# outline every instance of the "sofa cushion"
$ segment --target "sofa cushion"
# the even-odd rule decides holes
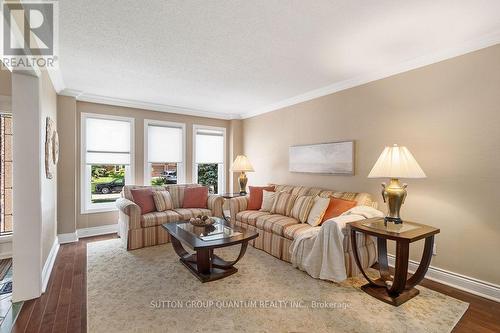
[[[184,196],[182,208],[207,208],[208,195],[209,189],[205,185],[201,187],[189,187],[184,190]]]
[[[263,190],[263,197],[262,204],[260,210],[260,211],[264,212],[268,212],[272,209],[277,193],[269,191]]]
[[[165,190],[166,191],[153,191],[153,197],[155,205],[157,211],[160,212],[167,210],[171,210],[175,207],[173,207],[173,202],[171,196],[169,192]]]
[[[153,212],[145,214],[141,216],[141,225],[143,228],[155,226],[163,224],[177,221],[182,220],[181,215],[171,210],[160,212]]]
[[[291,217],[292,217],[298,220],[302,223],[306,222],[312,207],[314,203],[314,196],[299,196],[296,200],[292,209],[291,213]]]
[[[246,210],[240,212],[236,214],[236,221],[253,226],[255,226],[257,218],[258,218],[265,215],[270,215],[270,213],[269,212],[265,212],[253,210]]]
[[[270,211],[271,214],[278,214],[287,216],[291,217],[291,213],[294,203],[297,198],[297,196],[289,193],[283,192],[279,192],[276,196],[272,209]]]
[[[186,188],[198,187],[202,186],[198,184],[173,184],[166,187],[169,192],[171,195],[174,206],[174,208],[182,208],[184,199],[184,193]]]
[[[298,223],[300,224],[295,224],[286,226],[284,229],[284,237],[288,239],[293,240],[299,235],[308,231],[312,228],[314,228],[312,226],[306,223]]]
[[[320,197],[328,198],[333,197],[346,200],[356,201],[358,205],[371,206],[369,207],[377,208],[378,205],[376,201],[374,201],[371,195],[367,193],[346,192],[330,191],[326,190],[320,193]]]
[[[144,189],[148,188],[153,190],[154,191],[163,191],[168,189],[164,186],[158,186],[130,185],[125,185],[122,190],[121,195],[121,197],[123,197],[127,199],[132,201],[134,200],[131,191],[134,189]]]
[[[331,218],[339,216],[343,213],[356,206],[358,202],[354,201],[341,199],[332,197],[331,199],[330,197],[330,202],[328,207],[322,219],[322,223],[323,222]]]
[[[307,223],[311,225],[312,226],[316,226],[320,224],[330,202],[330,198],[326,198],[318,197],[318,196],[314,198],[314,203],[307,219]]]
[[[180,215],[182,220],[188,220],[193,217],[195,217],[199,215],[204,215],[211,216],[212,214],[211,210],[204,208],[178,208],[173,210]]]
[[[256,227],[265,231],[271,232],[275,234],[280,236],[284,236],[284,229],[288,226],[299,223],[299,221],[293,218],[277,214],[268,215],[262,216],[257,218],[256,223]]]
[[[265,190],[270,192],[274,192],[274,186],[258,187],[253,186],[249,186],[249,194],[248,207],[247,205],[248,210],[258,210],[261,208],[263,199],[263,191]]]
[[[141,210],[141,214],[146,214],[152,212],[154,212],[156,209],[153,197],[153,190],[150,188],[144,188],[140,189],[132,189],[131,192],[133,198],[133,202],[137,204],[140,208]]]

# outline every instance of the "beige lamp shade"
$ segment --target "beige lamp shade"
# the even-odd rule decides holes
[[[238,155],[234,161],[231,170],[233,172],[253,172],[254,170],[248,159],[245,155]]]
[[[378,159],[368,176],[368,178],[391,178],[395,179],[400,178],[426,178],[425,174],[411,153],[406,147],[395,145],[391,147],[386,147]]]

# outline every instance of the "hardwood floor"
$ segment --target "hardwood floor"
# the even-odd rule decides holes
[[[116,235],[103,236],[81,239],[75,243],[61,245],[46,292],[39,298],[25,302],[12,331],[17,333],[22,332],[34,333],[39,332],[68,332],[73,333],[86,332],[86,249],[87,243],[102,240],[116,238]],[[478,332],[492,333],[500,332],[500,304],[429,280],[424,280],[422,285],[426,287],[469,303],[469,308],[456,326],[453,332],[473,333]]]

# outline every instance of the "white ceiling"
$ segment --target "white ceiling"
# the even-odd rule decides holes
[[[59,2],[60,18],[60,66],[65,88],[82,92],[81,99],[107,101],[112,104],[129,103],[154,109],[227,118],[251,116],[447,58],[500,42],[500,0],[417,0],[409,1],[379,0],[375,1],[363,0],[160,0],[135,1],[127,0],[65,0]]]

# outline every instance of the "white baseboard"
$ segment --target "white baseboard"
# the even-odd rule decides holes
[[[430,266],[424,278],[444,284],[463,291],[489,299],[500,303],[500,286],[487,282],[435,267]],[[410,273],[414,273],[418,267],[419,262],[411,260],[409,262],[408,270]],[[395,256],[388,253],[388,261],[390,266],[394,268],[395,262]]]
[[[12,251],[8,252],[1,252],[0,255],[0,260],[5,259],[12,258]]]
[[[55,261],[59,248],[59,243],[57,238],[56,237],[52,246],[47,259],[43,267],[42,274],[42,292],[45,292],[52,270]]]
[[[77,242],[78,240],[77,232],[74,232],[72,233],[58,234],[58,238],[59,244],[64,244],[73,242]]]
[[[79,229],[77,230],[77,234],[78,238],[82,238],[96,236],[110,234],[119,232],[118,231],[118,224],[114,224],[110,225],[107,225],[95,227],[85,228]]]

